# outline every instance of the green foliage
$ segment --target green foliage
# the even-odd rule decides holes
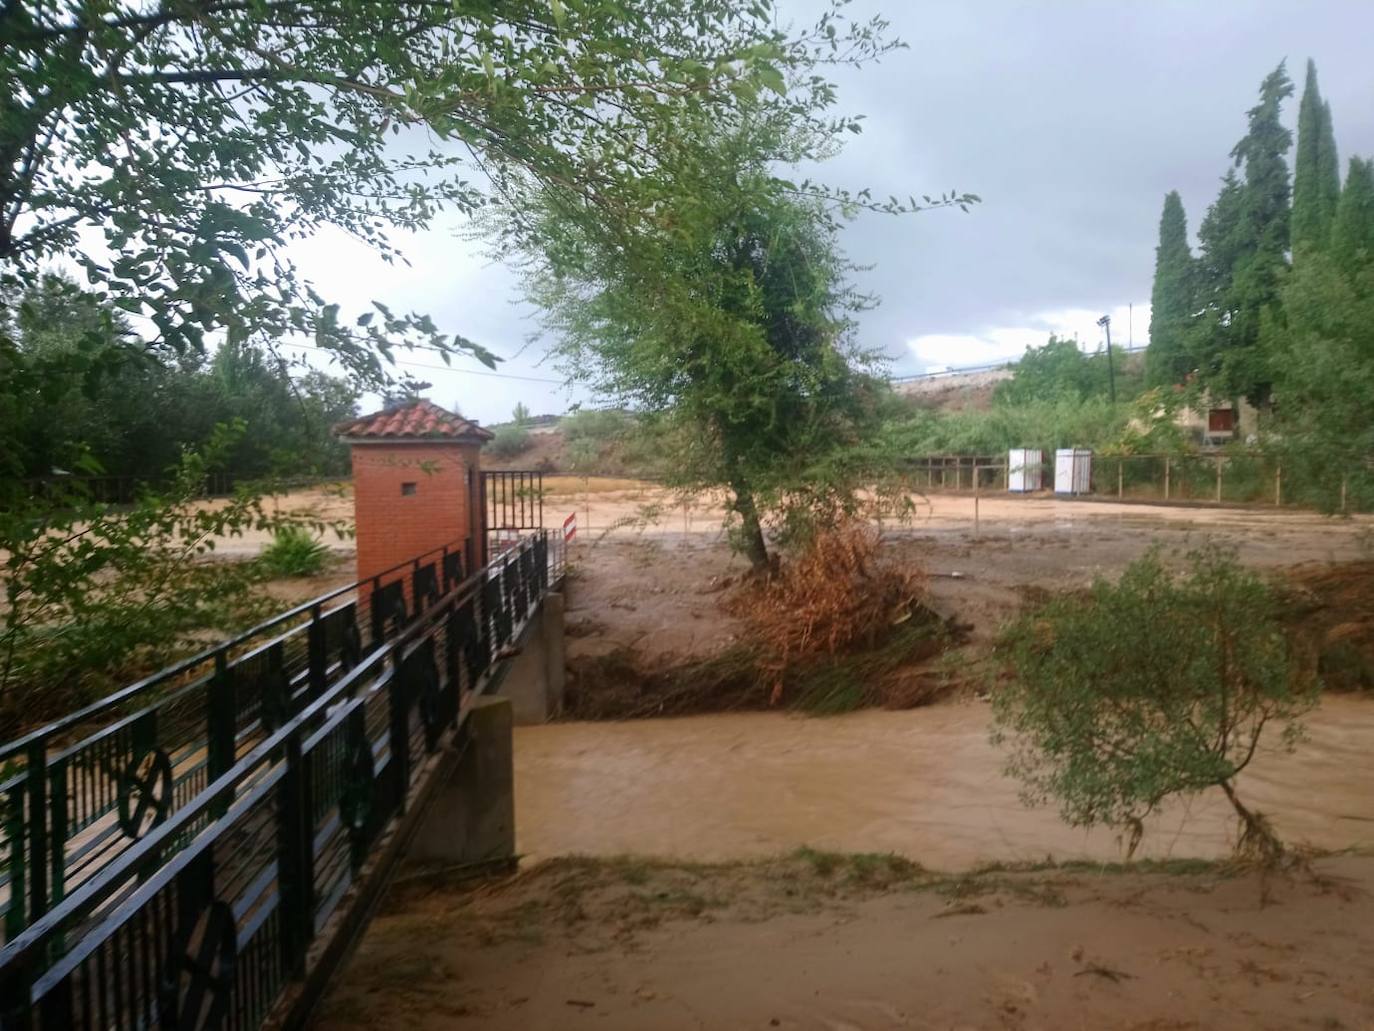
[[[1329,104],[1321,100],[1315,62],[1308,59],[1305,85],[1299,108],[1292,209],[1292,241],[1294,250],[1324,247],[1328,239],[1340,192],[1339,165]]]
[[[1331,234],[1330,255],[1337,265],[1352,272],[1374,259],[1374,162],[1356,157],[1350,160],[1346,184],[1341,194]]]
[[[656,436],[641,420],[621,410],[580,408],[561,419],[558,427],[566,443],[565,457],[570,470],[580,472],[623,472],[629,467],[642,473],[651,462],[652,454],[642,454],[646,449],[652,453]]]
[[[1189,337],[1202,381],[1219,397],[1245,396],[1258,403],[1267,400],[1273,376],[1259,342],[1262,319],[1272,316],[1289,248],[1290,181],[1286,155],[1292,144],[1292,133],[1280,120],[1281,104],[1294,90],[1282,62],[1261,84],[1259,103],[1248,112],[1248,132],[1230,152],[1236,166],[1244,169],[1243,181],[1229,174],[1200,231],[1199,294],[1200,314]]]
[[[18,727],[54,717],[204,644],[206,634],[231,633],[264,616],[266,601],[253,589],[260,573],[255,563],[207,562],[216,540],[252,529],[274,528],[278,521],[264,512],[259,499],[243,493],[215,506],[199,502],[209,468],[233,445],[240,430],[221,430],[202,452],[184,454],[174,481],[163,493],[143,495],[133,506],[117,510],[91,503],[76,493],[57,501],[12,495],[0,509],[0,554],[4,555],[5,603],[0,618],[0,732],[9,737]]]
[[[657,199],[651,224],[635,237],[606,239],[595,226],[568,217],[565,208],[545,205],[541,226],[549,244],[527,271],[528,296],[543,312],[570,374],[616,406],[636,409],[668,448],[663,469],[670,486],[687,490],[725,488],[731,496],[732,541],[759,568],[769,561],[762,526],[772,521],[786,534],[804,534],[813,519],[826,520],[856,503],[855,490],[867,470],[852,452],[874,421],[878,386],[865,374],[877,357],[858,348],[851,337],[853,313],[869,304],[844,281],[848,267],[835,246],[836,221],[820,201],[797,199],[794,187],[773,177],[769,158],[787,149],[778,127],[760,122],[732,135],[703,129],[700,140],[682,139],[685,157],[672,193]]]
[[[1112,374],[1105,352],[1086,354],[1080,350],[1076,341],[1053,336],[1041,347],[1029,347],[1014,367],[1012,378],[998,384],[994,391],[994,401],[1000,405],[1022,405],[1035,402],[1068,399],[1108,398]],[[1128,397],[1138,391],[1138,377],[1129,372],[1124,356],[1118,353],[1113,356],[1119,397]]]
[[[1374,415],[1369,406],[1374,394],[1374,341],[1369,328],[1374,325],[1374,263],[1342,264],[1325,253],[1312,253],[1294,267],[1282,291],[1285,318],[1265,325],[1265,345],[1275,357],[1278,432],[1269,445],[1287,458],[1286,493],[1334,511],[1343,500],[1350,509],[1374,506],[1374,479],[1367,461],[1374,452]],[[1343,481],[1347,488],[1344,500],[1340,494]]]
[[[530,411],[527,405],[522,402],[518,402],[513,409],[512,418],[513,424],[518,427],[526,427],[530,421]]]
[[[1,477],[38,478],[85,463],[105,474],[164,481],[185,447],[198,448],[210,440],[217,425],[243,420],[252,422],[252,434],[243,434],[222,461],[221,471],[238,480],[276,475],[334,475],[348,470],[348,451],[330,434],[333,423],[355,414],[356,387],[315,370],[294,370],[255,347],[233,342],[222,344],[211,359],[192,354],[179,358],[139,341],[118,311],[62,277],[46,276],[11,305],[8,327],[0,321],[0,358],[9,374],[0,381],[0,425],[8,445]]]
[[[1007,770],[1022,781],[1028,803],[1057,802],[1064,818],[1076,827],[1104,824],[1133,830],[1133,847],[1144,819],[1168,797],[1222,787],[1243,821],[1242,842],[1268,848],[1274,843],[1261,817],[1245,808],[1235,796],[1234,778],[1251,763],[1266,725],[1281,722],[1280,740],[1290,748],[1301,734],[1298,719],[1315,705],[1317,685],[1309,663],[1288,641],[1280,625],[1281,603],[1266,583],[1238,565],[1232,553],[1211,546],[1188,556],[1187,572],[1171,576],[1155,550],[1130,565],[1115,584],[1098,580],[1088,594],[1059,596],[1014,623],[1000,641],[1009,679],[994,692],[994,739],[1013,746]]]
[[[833,98],[830,83],[791,74],[831,55],[848,60],[865,51],[871,31],[825,10],[816,34],[781,33],[768,0],[741,8],[730,0],[641,0],[633,4],[548,3],[544,0],[452,5],[418,0],[284,0],[269,5],[223,0],[157,6],[120,1],[89,9],[49,4],[8,5],[0,22],[0,262],[11,286],[33,284],[45,263],[60,254],[74,258],[96,290],[157,326],[158,343],[180,353],[202,349],[213,333],[261,343],[294,334],[310,335],[354,373],[376,381],[394,347],[413,343],[494,363],[494,357],[469,339],[442,332],[427,315],[394,313],[381,302],[349,323],[298,274],[286,243],[332,224],[394,258],[389,232],[424,230],[446,208],[470,212],[524,182],[566,190],[609,216],[628,208],[640,182],[666,172],[649,140],[667,137],[682,116],[717,122],[745,102],[769,103],[779,111],[820,112]],[[81,246],[83,230],[99,233],[111,261]]]
[[[529,431],[522,425],[512,423],[496,428],[493,439],[485,445],[487,451],[499,458],[510,458],[526,451],[532,445]]]
[[[1196,309],[1194,262],[1188,243],[1186,218],[1180,195],[1172,190],[1166,197],[1161,217],[1151,303],[1150,340],[1146,355],[1146,381],[1151,387],[1167,386],[1182,382],[1194,367],[1186,339],[1188,322]]]
[[[289,524],[276,529],[272,543],[260,554],[258,561],[264,573],[272,577],[302,577],[315,575],[323,570],[328,562],[329,554],[327,546],[306,528],[295,524]]]
[[[1129,404],[1113,405],[1103,397],[1084,400],[1062,395],[1053,400],[1034,400],[1019,404],[996,404],[988,411],[970,410],[939,412],[918,409],[885,424],[882,432],[886,445],[893,453],[911,457],[936,454],[997,455],[1004,460],[1008,449],[1026,447],[1051,452],[1056,448],[1075,446],[1103,449],[1118,440],[1125,432],[1133,411]]]
[[[599,445],[613,441],[634,429],[636,420],[624,411],[613,409],[588,409],[582,408],[560,419],[559,429],[569,444],[587,439]]]

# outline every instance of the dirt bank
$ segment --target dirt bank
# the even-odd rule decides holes
[[[534,856],[633,854],[706,860],[767,856],[808,844],[819,848],[900,853],[933,868],[966,869],[991,860],[1119,859],[1121,844],[1109,829],[1086,832],[1064,825],[1053,808],[1028,809],[1018,798],[1018,785],[1003,775],[1004,754],[988,741],[988,705],[973,700],[901,712],[867,711],[838,717],[812,718],[773,713],[730,714],[617,723],[562,723],[516,730],[517,848]],[[1374,699],[1334,694],[1307,721],[1308,737],[1292,755],[1264,748],[1238,784],[1242,797],[1271,816],[1283,839],[1327,849],[1374,845]],[[1219,790],[1168,806],[1148,823],[1140,854],[1153,857],[1217,857],[1230,854],[1235,816]]]
[[[908,672],[921,689],[908,695],[920,699],[978,683],[976,666],[996,632],[1031,599],[1086,586],[1097,576],[1113,576],[1153,544],[1162,545],[1169,560],[1180,564],[1186,551],[1209,539],[1236,548],[1242,561],[1295,581],[1304,601],[1299,614],[1320,624],[1324,670],[1339,687],[1374,686],[1374,609],[1360,599],[1374,597],[1374,564],[1359,561],[1369,520],[1333,520],[1303,512],[1165,507],[1033,499],[982,499],[975,528],[973,498],[935,496],[913,524],[886,528],[889,557],[929,572],[927,603],[970,643],[952,656],[937,648]],[[591,509],[579,509],[580,536],[571,553],[576,572],[568,589],[570,697],[573,714],[596,718],[654,714],[654,691],[674,700],[689,688],[700,692],[696,708],[674,701],[668,712],[734,709],[745,692],[736,663],[720,662],[743,642],[744,625],[720,604],[746,571],[744,562],[731,554],[719,532],[719,513],[709,508],[659,511],[655,519],[630,525],[633,514],[662,496],[647,489],[588,496],[556,495],[545,508],[547,522],[586,499]],[[589,514],[614,530],[584,530]],[[624,698],[610,689],[631,687]]]
[[[475,890],[419,881],[395,891],[323,1008],[321,1028],[390,1026],[535,1029],[888,1028],[1358,1028],[1374,1021],[1374,859],[1349,856],[1317,862],[1322,881],[1277,881],[1207,869],[1123,873],[1091,868],[939,878],[891,859],[808,853],[783,860],[713,867],[562,860]]]

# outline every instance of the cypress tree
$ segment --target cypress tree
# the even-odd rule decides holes
[[[1323,125],[1318,154],[1318,184],[1328,222],[1334,222],[1341,192],[1340,164],[1335,137],[1330,105],[1328,101],[1323,101]]]
[[[1146,356],[1146,376],[1149,386],[1177,384],[1192,370],[1186,339],[1187,322],[1194,310],[1194,264],[1187,238],[1186,216],[1178,191],[1172,191],[1166,195],[1160,222],[1153,288],[1149,340]]]
[[[1283,62],[1261,82],[1259,103],[1248,112],[1248,132],[1232,150],[1232,159],[1245,170],[1239,221],[1235,229],[1234,258],[1229,294],[1224,303],[1228,329],[1213,352],[1212,375],[1208,384],[1221,396],[1245,396],[1258,405],[1267,402],[1270,384],[1267,368],[1259,343],[1262,315],[1277,304],[1280,279],[1286,266],[1290,241],[1291,187],[1286,155],[1293,142],[1293,134],[1280,120],[1282,102],[1294,92]]]
[[[1330,252],[1338,267],[1350,273],[1374,259],[1374,163],[1354,156],[1350,161],[1346,183],[1341,195],[1331,234]]]
[[[1218,195],[1209,208],[1200,225],[1198,235],[1199,250],[1194,269],[1195,317],[1190,323],[1188,348],[1203,379],[1210,380],[1216,373],[1234,327],[1229,309],[1232,301],[1234,274],[1239,250],[1244,188],[1234,168],[1228,168]]]
[[[1309,58],[1305,85],[1299,109],[1292,201],[1292,243],[1295,251],[1302,247],[1321,247],[1327,241],[1340,193],[1339,165],[1329,104],[1321,98],[1315,63]]]

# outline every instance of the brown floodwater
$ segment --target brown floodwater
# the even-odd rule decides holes
[[[958,869],[992,861],[1122,857],[1121,844],[1111,830],[1085,831],[1064,825],[1053,808],[1028,808],[1019,800],[1017,784],[1002,775],[1003,754],[988,741],[989,707],[973,700],[902,712],[868,711],[838,717],[812,718],[776,713],[722,714],[659,720],[555,724],[517,729],[515,749],[518,850],[527,856],[632,854],[706,860],[772,855],[804,845],[822,849],[897,852],[933,868]],[[1269,815],[1284,841],[1328,849],[1374,846],[1374,701],[1331,695],[1307,721],[1307,739],[1291,754],[1264,750],[1239,784],[1242,800]],[[1211,857],[1228,853],[1235,834],[1233,812],[1218,790],[1172,805],[1149,822],[1138,856]]]

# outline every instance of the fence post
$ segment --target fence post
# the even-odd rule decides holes
[[[288,737],[285,746],[285,768],[279,791],[278,858],[283,931],[281,944],[283,966],[292,978],[298,979],[304,976],[307,952],[313,935],[314,923],[312,821],[313,802],[311,796],[312,780],[308,756],[302,753],[301,731],[297,730]]]
[[[1276,462],[1275,481],[1275,503],[1276,507],[1281,507],[1282,490],[1281,477],[1281,462]]]
[[[390,748],[390,764],[394,767],[395,813],[404,814],[410,779],[410,748],[409,720],[410,686],[402,672],[403,666],[400,647],[393,644],[391,653],[392,675],[388,688]]]
[[[208,685],[206,753],[207,771],[207,783],[212,783],[234,765],[236,745],[236,704],[234,678],[228,673],[226,651],[222,647],[214,655],[214,672]],[[228,797],[216,803],[213,809],[216,817],[222,816],[228,809]]]
[[[1123,493],[1124,481],[1123,473],[1124,459],[1118,459],[1117,492],[1119,501],[1124,495]]]
[[[26,782],[20,781],[8,792],[5,802],[6,807],[5,822],[11,853],[9,873],[9,904],[5,913],[5,939],[10,942],[23,931],[26,925],[26,860],[27,848],[25,828],[25,801],[28,791]]]
[[[48,797],[51,819],[48,847],[51,859],[50,879],[48,889],[53,903],[61,902],[65,895],[65,850],[68,834],[68,809],[67,760],[59,760],[49,766],[49,782]]]
[[[1347,500],[1348,474],[1343,474],[1341,482],[1340,493],[1340,511],[1345,515],[1347,511]]]
[[[1164,476],[1164,500],[1169,500],[1170,496],[1171,457],[1165,454]]]
[[[1223,460],[1221,455],[1216,455],[1216,476],[1215,499],[1218,504],[1222,502],[1223,478]]]
[[[321,604],[317,602],[310,608],[310,622],[307,635],[308,665],[308,674],[311,698],[316,698],[325,691],[327,684],[327,644],[321,614]]]
[[[974,470],[974,512],[975,520],[974,535],[976,540],[980,535],[980,487],[977,474],[978,467],[975,463]]]
[[[29,853],[30,903],[27,922],[31,923],[47,912],[48,841],[47,836],[47,797],[48,789],[47,744],[45,739],[41,739],[28,746],[26,775],[28,794],[27,826],[29,841]],[[18,899],[17,904],[23,906],[23,899]],[[11,904],[17,903],[13,898]]]

